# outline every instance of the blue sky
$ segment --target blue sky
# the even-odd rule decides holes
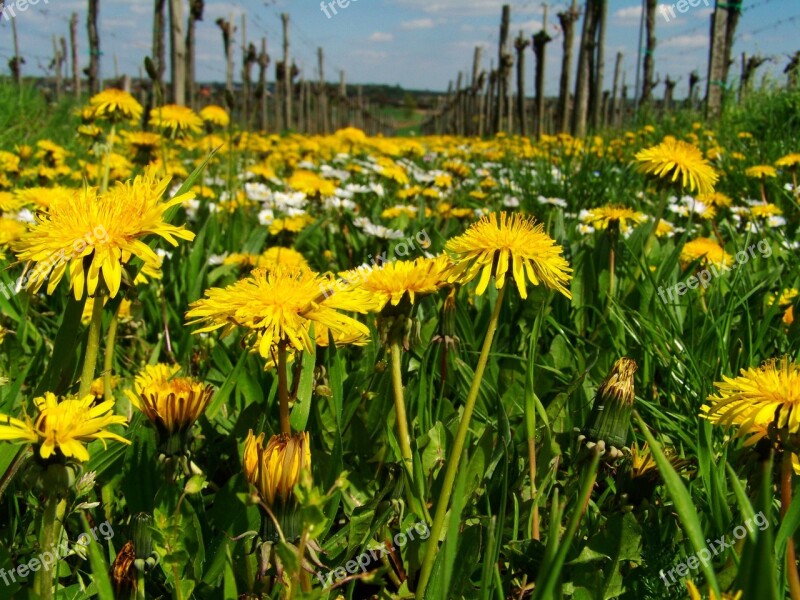
[[[349,83],[383,83],[418,89],[444,90],[460,69],[470,73],[474,46],[485,45],[483,68],[496,58],[500,13],[503,0],[351,0],[350,5],[327,18],[318,0],[234,0],[225,3],[207,0],[204,21],[198,24],[198,79],[203,80],[225,80],[221,33],[213,21],[232,15],[239,26],[242,13],[247,15],[247,40],[258,42],[265,35],[273,59],[280,56],[281,11],[291,14],[291,36],[294,58],[309,77],[316,78],[316,46],[325,47],[327,80],[338,80],[338,70],[345,69]],[[788,54],[799,49],[800,0],[746,0],[735,45],[732,75],[738,75],[741,52],[776,57],[759,74],[771,73],[782,81]],[[137,74],[151,46],[152,1],[100,0],[100,29],[103,76],[113,77],[115,53],[121,73]],[[705,78],[710,8],[704,5],[707,0],[695,0],[700,4],[668,22],[661,13],[657,19],[656,72],[664,79],[667,74],[679,81],[675,96],[685,96],[689,73],[696,67]],[[42,74],[52,55],[52,34],[67,36],[70,13],[78,11],[80,18],[83,66],[88,58],[85,33],[86,0],[41,0],[16,16],[22,54],[26,57],[25,74]],[[611,78],[616,51],[623,51],[626,76],[632,95],[641,2],[637,0],[610,0],[607,46],[607,82]],[[562,44],[556,13],[568,5],[565,1],[550,3],[548,29],[555,38],[547,47],[547,93],[554,94],[557,90]],[[541,28],[544,9],[538,0],[507,0],[511,5],[513,37],[521,30],[529,37]],[[7,60],[12,54],[11,24],[0,18],[0,69],[7,73]],[[533,53],[527,50],[528,90],[532,94]],[[238,81],[241,60],[240,37],[237,31],[236,76]],[[275,76],[272,63],[269,77]]]

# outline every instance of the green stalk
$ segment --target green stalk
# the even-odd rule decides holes
[[[42,520],[39,538],[40,548],[44,551],[50,552],[60,536],[60,524],[63,519],[67,500],[58,498],[57,494],[53,493],[46,500],[45,509]],[[33,590],[40,600],[50,600],[53,596],[53,580],[58,569],[57,563],[50,569],[40,569],[35,573]]]
[[[287,354],[284,342],[280,342],[278,346],[278,363],[277,367],[278,373],[278,388],[280,419],[281,433],[285,435],[291,435],[291,429],[289,417],[287,372],[286,373]]]
[[[106,343],[103,368],[104,386],[103,385],[105,401],[113,400],[112,389],[112,383],[113,361],[116,336],[118,324],[118,313],[121,303],[112,316],[106,338]]]
[[[422,563],[419,581],[416,592],[416,599],[421,600],[424,596],[424,592],[431,574],[434,560],[438,550],[438,543],[444,523],[446,514],[464,447],[472,415],[493,340],[496,331],[505,291],[505,284],[498,292],[498,296],[491,316],[472,383],[464,408],[454,442],[451,456],[448,462],[442,489],[437,504],[427,549]]]
[[[110,172],[110,162],[113,149],[115,134],[115,124],[112,124],[108,140],[107,150],[104,163],[101,183],[100,194],[105,193],[108,188]]]
[[[426,516],[427,512],[423,510],[423,503],[415,494],[414,479],[413,456],[410,443],[410,437],[402,383],[401,362],[402,358],[399,339],[395,336],[390,345],[392,368],[393,395],[396,414],[397,430],[404,466],[408,477],[405,487],[408,503],[419,516]]]
[[[100,335],[102,327],[103,309],[103,297],[100,295],[94,297],[92,312],[86,350],[84,358],[84,362],[81,374],[80,387],[78,397],[82,398],[89,394],[94,377],[100,342]]]
[[[399,343],[395,338],[391,343],[392,379],[394,403],[396,414],[397,430],[402,457],[406,468],[409,474],[413,479],[413,457],[410,442],[410,438],[403,392],[401,368],[401,351]]]

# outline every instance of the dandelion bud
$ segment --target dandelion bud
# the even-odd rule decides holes
[[[599,449],[611,447],[621,448],[626,446],[629,424],[635,398],[634,383],[634,374],[637,368],[635,361],[626,357],[621,357],[614,365],[610,373],[598,388],[595,397],[594,404],[586,433],[588,439],[596,443]]]

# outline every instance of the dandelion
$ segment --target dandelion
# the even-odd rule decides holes
[[[640,212],[622,206],[614,205],[609,205],[581,211],[580,220],[585,224],[597,230],[603,230],[612,229],[623,232],[640,223],[644,222],[648,219],[646,215]]]
[[[700,237],[690,241],[685,244],[681,251],[679,259],[684,269],[690,264],[699,260],[702,266],[711,265],[722,268],[726,267],[732,263],[732,257],[715,241],[709,238]]]
[[[465,283],[480,275],[476,293],[481,296],[485,291],[493,275],[496,289],[501,289],[505,282],[506,274],[510,272],[523,299],[527,298],[526,279],[534,285],[542,283],[548,288],[555,289],[571,299],[571,294],[565,286],[571,279],[571,269],[562,254],[562,248],[544,232],[543,224],[536,224],[534,219],[516,214],[510,216],[502,212],[499,221],[496,213],[490,214],[471,226],[465,233],[448,241],[445,247],[454,264],[449,281]]]
[[[674,182],[680,180],[681,188],[702,193],[712,192],[718,179],[718,175],[710,164],[703,156],[701,151],[689,143],[667,136],[660,144],[638,152],[635,157],[640,164],[640,171]]]
[[[163,215],[167,209],[192,197],[190,192],[165,202],[161,199],[169,184],[169,179],[157,181],[146,174],[126,183],[119,183],[103,195],[98,195],[96,188],[85,188],[75,194],[69,202],[60,197],[54,199],[47,212],[37,215],[37,222],[19,241],[15,248],[19,259],[34,262],[33,275],[25,285],[35,293],[47,279],[47,294],[52,294],[64,275],[69,271],[69,284],[76,300],[80,300],[85,294],[94,295],[101,290],[107,291],[112,299],[119,292],[123,268],[134,256],[139,258],[148,266],[156,270],[160,265],[159,257],[141,240],[148,235],[158,235],[176,247],[178,243],[176,239],[193,240],[194,232],[164,222]]]
[[[110,425],[126,425],[126,417],[113,415],[113,401],[102,402],[93,406],[95,399],[93,395],[88,395],[82,398],[68,397],[61,399],[51,392],[46,392],[43,396],[35,398],[33,402],[38,412],[35,418],[25,415],[20,419],[0,414],[0,440],[33,444],[41,458],[46,460],[52,457],[67,457],[82,462],[88,461],[90,457],[85,444],[94,440],[115,440],[127,444],[131,442],[107,429]]]
[[[630,358],[622,357],[616,361],[608,375],[599,386],[597,390],[585,437],[589,440],[587,447],[591,449],[596,444],[601,454],[609,447],[611,459],[621,455],[620,449],[627,446],[627,437],[635,396],[633,375],[637,369],[637,363]]]
[[[208,124],[218,126],[224,128],[228,126],[230,122],[230,118],[228,112],[222,107],[215,105],[209,105],[200,110],[199,117]]]
[[[170,135],[179,136],[189,133],[199,133],[202,125],[202,119],[188,107],[171,104],[155,108],[150,111],[150,121],[156,127],[163,130]]]
[[[109,88],[95,95],[90,99],[89,104],[92,110],[92,118],[105,118],[113,122],[117,122],[123,120],[138,120],[141,116],[143,112],[143,106],[129,93],[119,89]]]

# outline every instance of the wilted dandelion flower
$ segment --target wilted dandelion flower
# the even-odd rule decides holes
[[[700,260],[703,265],[710,264],[720,267],[729,266],[732,261],[732,257],[725,252],[724,248],[715,241],[709,238],[697,238],[686,243],[681,251],[679,259],[684,268],[695,261]]]
[[[634,374],[637,369],[637,365],[635,361],[625,356],[616,361],[609,373],[597,389],[593,407],[586,430],[586,438],[590,441],[587,445],[591,447],[595,444],[600,445],[601,452],[609,448],[612,458],[619,454],[613,449],[619,449],[627,446],[627,437],[633,405],[635,400],[634,379]]]
[[[522,298],[527,298],[526,277],[534,285],[545,284],[548,288],[555,289],[571,299],[571,294],[565,286],[571,279],[571,268],[562,254],[562,248],[544,232],[543,225],[535,223],[533,218],[515,214],[510,216],[502,212],[499,219],[496,213],[485,216],[475,223],[463,234],[449,240],[444,248],[454,263],[449,280],[465,283],[480,275],[476,292],[479,296],[484,293],[492,276],[498,289],[502,288],[507,273],[511,273]]]
[[[178,135],[190,132],[195,133],[201,132],[202,122],[199,116],[188,107],[171,104],[155,108],[150,111],[150,121],[154,126],[174,135]]]
[[[124,120],[136,120],[140,118],[143,112],[143,106],[129,93],[119,89],[109,88],[95,95],[90,99],[89,104],[93,111],[93,118],[107,118],[113,122]]]
[[[185,440],[181,434],[186,434],[208,406],[213,394],[213,387],[189,377],[174,377],[179,369],[175,366],[159,364],[146,366],[141,375],[137,376],[134,383],[134,391],[126,390],[131,403],[146,416],[155,427],[163,440],[169,440],[171,436],[177,434],[175,446],[168,448],[168,454],[172,454],[184,448]]]
[[[675,182],[680,178],[680,183],[683,188],[702,193],[712,192],[718,179],[718,175],[699,149],[689,143],[667,136],[660,144],[638,152],[635,157],[640,163],[640,169],[646,173]]]
[[[737,436],[751,435],[745,445],[751,445],[769,434],[769,429],[771,425],[780,430],[784,429],[790,434],[797,434],[800,430],[800,367],[787,357],[766,361],[761,367],[742,369],[739,376],[734,378],[723,376],[723,381],[715,383],[718,395],[709,395],[705,403],[701,408],[701,417],[708,419],[712,424],[726,426],[738,426]]]
[[[37,215],[37,222],[18,242],[15,249],[20,260],[28,260],[36,263],[26,287],[36,292],[50,275],[46,293],[52,294],[65,273],[69,271],[70,286],[76,299],[81,299],[85,291],[90,295],[94,295],[102,281],[112,298],[117,295],[121,284],[123,267],[134,256],[138,257],[151,269],[157,270],[161,262],[157,254],[140,239],[151,234],[160,236],[174,246],[178,244],[176,239],[193,240],[194,232],[163,222],[163,214],[167,209],[192,197],[191,192],[164,202],[161,198],[169,183],[169,178],[158,181],[147,175],[141,175],[131,182],[119,183],[99,197],[96,188],[86,188],[76,193],[70,201],[60,198],[54,199],[47,212]]]
[[[308,432],[300,432],[293,435],[273,435],[264,446],[265,433],[261,433],[257,438],[250,429],[245,445],[243,456],[243,469],[246,480],[255,486],[262,501],[270,507],[286,505],[291,497],[293,489],[298,483],[302,469],[311,470],[311,456]]]
[[[339,312],[343,310],[363,313],[367,311],[373,302],[368,292],[348,285],[341,285],[334,289],[333,281],[310,271],[292,271],[280,267],[272,271],[256,269],[247,277],[225,288],[214,288],[206,290],[204,298],[193,303],[186,316],[188,325],[203,325],[195,333],[207,332],[223,328],[222,336],[227,335],[238,326],[248,330],[247,337],[263,358],[268,358],[278,344],[285,343],[297,350],[311,351],[310,328],[313,322],[327,327],[335,334],[360,337],[369,335],[369,330],[364,324]]]
[[[112,414],[114,401],[107,401],[94,405],[95,397],[90,394],[81,399],[70,397],[60,400],[52,392],[46,392],[44,396],[35,398],[34,402],[39,414],[33,419],[27,415],[20,419],[0,414],[0,440],[27,443],[35,445],[41,458],[46,459],[58,454],[84,462],[90,459],[89,454],[84,445],[96,439],[104,440],[111,439],[125,443],[131,443],[117,434],[106,430],[113,424],[127,425],[125,417]]]

